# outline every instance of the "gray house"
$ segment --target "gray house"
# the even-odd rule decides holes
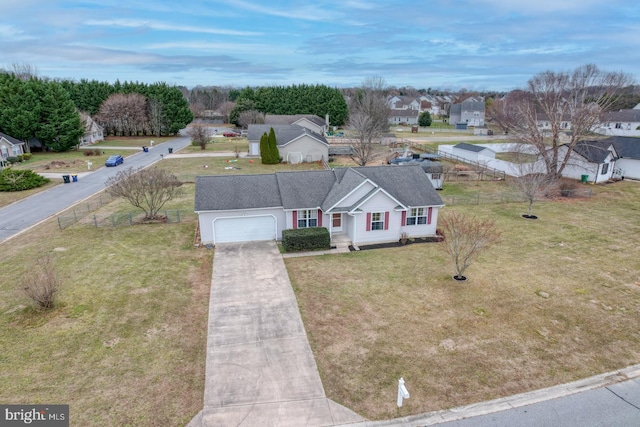
[[[449,118],[450,124],[465,123],[469,126],[485,126],[485,103],[480,101],[470,100],[465,100],[458,104],[452,104],[450,108],[449,114],[450,120]]]
[[[320,135],[324,135],[329,129],[329,118],[328,114],[324,119],[316,115],[309,114],[283,115],[265,114],[265,124],[274,125],[297,125],[308,129],[311,131]]]
[[[278,240],[282,238],[282,230],[313,227],[326,227],[332,238],[339,234],[348,236],[353,245],[359,245],[388,242],[396,242],[405,234],[409,237],[431,237],[436,235],[438,211],[444,204],[422,168],[418,164],[400,167],[388,166],[356,167],[327,170],[288,172],[278,172],[274,174],[201,176],[196,178],[195,201],[195,211],[198,215],[201,242],[205,244],[247,241]]]
[[[249,155],[260,155],[260,139],[264,133],[269,134],[271,128],[273,128],[275,133],[278,149],[283,160],[290,163],[313,162],[323,160],[328,160],[329,152],[329,144],[325,137],[299,125],[271,125],[253,124],[248,126]]]

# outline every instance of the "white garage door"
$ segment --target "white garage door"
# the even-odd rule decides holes
[[[244,242],[249,241],[276,240],[276,219],[272,216],[242,216],[244,217],[219,218],[213,221],[214,243]]]

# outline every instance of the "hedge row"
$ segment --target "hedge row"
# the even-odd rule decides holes
[[[328,229],[321,227],[311,227],[313,228],[292,229],[282,230],[282,243],[286,252],[305,251],[309,250],[328,249],[330,248],[330,237]]]

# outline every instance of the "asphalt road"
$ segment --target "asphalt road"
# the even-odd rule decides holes
[[[116,167],[103,167],[79,178],[77,182],[62,184],[7,206],[0,208],[0,243],[18,234],[87,198],[105,189],[105,181],[119,171],[129,167],[146,167],[160,160],[160,154],[168,154],[168,147],[176,151],[190,144],[190,137],[179,137],[153,147],[146,153],[141,150],[136,154],[126,157],[124,164]]]

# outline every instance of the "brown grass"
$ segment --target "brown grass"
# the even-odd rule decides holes
[[[545,202],[537,204],[538,221],[521,219],[525,204],[465,206],[445,208],[495,219],[502,234],[502,242],[489,250],[467,271],[469,281],[462,284],[452,281],[453,268],[436,243],[420,244],[341,255],[286,259],[286,264],[299,301],[304,321],[328,396],[368,418],[381,419],[453,407],[554,385],[627,366],[640,361],[640,276],[640,224],[637,219],[640,187],[637,183],[625,182],[595,188],[594,199]],[[412,396],[400,411],[395,406],[397,381],[402,375]]]

